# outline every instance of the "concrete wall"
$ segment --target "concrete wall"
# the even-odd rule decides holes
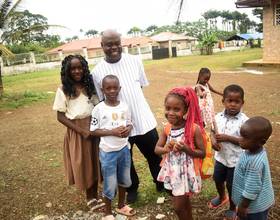
[[[275,13],[274,15],[275,7],[276,3],[280,3],[280,0],[271,0],[272,3],[270,7],[264,7],[263,25],[264,27],[263,31],[264,35],[264,44],[263,57],[263,61],[268,62],[280,62],[280,25],[276,26],[274,21],[275,17],[274,19]]]

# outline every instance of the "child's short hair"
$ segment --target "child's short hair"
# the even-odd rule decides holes
[[[206,74],[211,74],[211,72],[208,68],[204,67],[206,68],[201,68],[199,72],[199,76]]]
[[[249,119],[245,122],[246,125],[252,127],[254,130],[254,132],[258,138],[266,140],[271,136],[272,132],[272,126],[269,120],[261,116],[256,116]]]
[[[119,84],[119,80],[117,76],[116,75],[108,74],[110,75],[106,75],[102,80],[102,88],[106,79],[113,79],[117,81]]]
[[[211,71],[209,69],[205,67],[206,68],[201,68],[198,75],[197,82],[198,83],[201,76],[202,76],[206,74],[210,74],[211,76]]]
[[[234,84],[232,84],[226,87],[225,88],[223,92],[223,98],[226,98],[230,92],[239,93],[241,97],[241,98],[244,102],[244,91],[242,87],[238,85]]]

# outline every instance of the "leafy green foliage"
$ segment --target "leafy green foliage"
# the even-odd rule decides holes
[[[48,29],[47,22],[47,18],[39,14],[34,14],[28,11],[29,10],[26,10],[22,11],[16,11],[10,14],[9,21],[6,26],[5,30],[2,35],[2,41],[3,41],[9,44],[17,44],[19,43],[24,44],[32,42],[41,42],[44,37],[43,31],[47,30]]]
[[[136,35],[142,33],[143,31],[138,27],[135,26],[131,28],[127,33],[128,34]]]
[[[27,53],[31,51],[35,53],[43,53],[47,51],[48,49],[56,47],[60,45],[61,45],[60,38],[60,36],[58,35],[48,35],[48,34],[39,42],[31,42],[24,44],[17,44],[7,45],[7,48],[15,54],[23,53]]]
[[[22,12],[17,10],[22,0],[5,0],[1,3],[0,1],[0,57],[6,57],[14,55],[6,46],[7,43],[15,44],[19,44],[26,45],[31,43],[38,42],[45,44],[47,47],[51,46],[56,45],[59,38],[57,37],[50,37],[50,35],[46,35],[42,32],[46,30],[50,27],[47,22],[47,18],[41,15],[37,14],[33,14],[26,10]],[[3,94],[3,90],[2,72],[0,67],[0,98]],[[34,49],[38,49],[38,46],[34,48]],[[57,26],[59,25],[50,25],[52,26]]]
[[[0,28],[1,30],[4,26],[5,20],[9,10],[11,3],[11,1],[7,0],[5,0],[0,6]]]
[[[93,37],[97,35],[99,32],[97,30],[92,29],[88,30],[85,34],[85,36],[89,37]]]
[[[252,12],[253,14],[253,15],[260,19],[261,23],[258,23],[257,26],[256,31],[259,32],[263,32],[263,9],[261,8],[255,8],[255,10],[254,8]]]
[[[199,41],[199,46],[201,49],[201,54],[204,55],[209,55],[213,54],[213,48],[218,39],[217,38],[216,34],[212,32],[205,32],[202,37]]]

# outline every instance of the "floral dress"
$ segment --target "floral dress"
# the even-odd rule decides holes
[[[195,193],[199,193],[201,190],[201,178],[199,174],[195,170],[195,166],[193,158],[183,152],[176,152],[170,151],[166,156],[162,164],[162,166],[157,179],[159,181],[164,182],[164,186],[167,190],[171,190],[174,196],[189,195]],[[167,142],[173,141],[178,142],[183,140],[184,134],[184,127],[179,129],[170,129],[170,133],[168,135]]]
[[[211,94],[210,90],[207,84],[205,86],[200,84],[198,84],[194,87],[200,87],[203,92],[204,96],[202,97],[204,98],[198,97],[199,103],[199,108],[200,106],[203,122],[204,122],[206,127],[211,126],[213,125],[215,116],[213,100]]]

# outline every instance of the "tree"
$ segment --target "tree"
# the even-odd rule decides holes
[[[48,27],[47,18],[39,14],[34,14],[28,11],[29,10],[26,10],[22,11],[17,11],[13,12],[10,16],[9,21],[6,26],[5,31],[2,36],[2,41],[3,41],[8,44],[26,44],[32,42],[38,42],[42,41],[45,36],[43,32],[48,29]],[[17,34],[14,34],[15,30],[17,30]],[[33,29],[29,28],[32,27],[37,27]]]
[[[213,52],[213,48],[215,44],[216,42],[217,44],[217,38],[215,34],[216,33],[208,32],[206,31],[203,35],[201,39],[199,41],[199,46],[201,49],[201,54],[211,55]]]
[[[145,33],[148,35],[151,35],[157,31],[158,27],[159,26],[153,25],[151,25],[145,29]]]
[[[204,19],[200,19],[200,20],[192,22],[186,22],[185,25],[185,33],[186,35],[200,39],[201,39],[203,34],[207,28],[207,24]]]
[[[261,8],[255,8],[255,10],[254,8],[252,12],[253,14],[253,15],[260,19],[261,22],[256,25],[256,31],[261,33],[262,31],[263,33],[263,9]]]
[[[36,22],[36,18],[33,23],[29,24],[30,26],[27,25],[22,28],[15,26],[16,28],[12,30],[10,28],[10,22],[13,21],[14,16],[18,16],[21,14],[18,10],[18,8],[22,0],[3,0],[0,4],[0,54],[1,58],[3,57],[12,56],[13,54],[6,46],[8,40],[12,39],[15,40],[18,38],[22,39],[22,37],[26,36],[30,37],[29,33],[39,32],[47,29],[45,28],[53,26],[56,27],[61,27],[63,26],[53,25],[49,25],[45,23],[40,23]],[[3,93],[2,72],[1,67],[0,69],[0,95],[1,97]],[[36,16],[38,20],[42,19],[44,20],[43,16]]]
[[[95,37],[99,32],[97,30],[91,29],[89,30],[85,33],[85,36],[90,37]]]
[[[15,5],[12,8],[11,6],[12,2],[8,0],[6,0],[2,2],[0,6],[0,38],[2,37],[3,31],[11,13],[13,12],[19,3],[21,1],[17,1]],[[0,40],[0,56],[2,59],[2,56],[11,56],[12,54],[12,52],[6,48],[4,44]],[[3,89],[2,74],[1,65],[0,68],[0,97],[1,97],[3,93]]]
[[[220,15],[220,12],[216,10],[209,10],[205,12],[202,15],[207,22],[209,21],[210,23],[210,28],[214,28],[217,29],[217,17],[221,16]]]
[[[140,35],[143,31],[138,27],[135,26],[131,28],[127,33],[128,34],[132,34],[134,36]]]

